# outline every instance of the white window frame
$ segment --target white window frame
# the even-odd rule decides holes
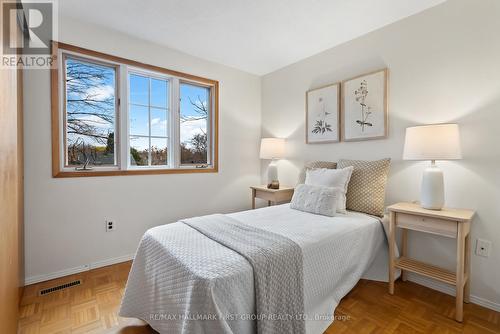
[[[208,166],[212,165],[213,153],[213,129],[215,128],[215,124],[213,122],[213,111],[215,107],[215,100],[213,96],[213,90],[209,85],[202,83],[195,82],[183,79],[179,79],[178,82],[178,87],[177,92],[181,93],[180,92],[180,84],[184,83],[209,89],[209,111],[207,117],[207,164]],[[180,118],[177,122],[175,127],[179,133],[178,133],[176,137],[179,141],[177,143],[176,149],[178,156],[178,168],[199,168],[197,164],[182,164],[180,154],[181,154],[180,139]],[[180,95],[177,99],[179,105],[177,106],[178,114],[179,119],[180,117]]]
[[[75,172],[75,166],[65,166],[67,155],[66,149],[65,98],[65,65],[64,60],[67,56],[82,60],[111,66],[116,68],[116,85],[115,98],[117,104],[115,118],[115,154],[116,166],[91,166],[93,170],[77,171],[90,174],[97,172],[107,172],[136,171],[208,169],[216,172],[217,168],[215,159],[216,149],[215,144],[216,128],[214,113],[216,106],[215,86],[180,76],[162,73],[137,66],[130,65],[124,62],[115,61],[65,49],[58,49],[57,56],[59,70],[57,79],[58,83],[59,151],[59,170],[75,176],[82,176]],[[167,165],[157,166],[135,166],[130,164],[130,130],[129,107],[130,100],[129,87],[129,74],[136,74],[168,81],[168,92],[167,117],[167,144],[168,160]],[[209,88],[210,106],[207,122],[207,164],[200,165],[192,164],[181,164],[180,159],[180,83],[185,83]]]
[[[59,105],[59,118],[60,158],[60,169],[63,171],[75,171],[75,166],[66,166],[67,156],[66,143],[66,114],[66,93],[65,74],[66,76],[65,59],[68,57],[83,61],[94,62],[94,63],[116,68],[115,75],[115,146],[115,158],[116,164],[113,166],[96,166],[92,165],[92,170],[101,171],[115,171],[120,169],[122,157],[119,147],[116,142],[121,135],[121,126],[119,126],[121,119],[121,97],[120,93],[121,81],[122,81],[120,64],[98,58],[69,51],[63,51],[59,50],[58,58],[59,62],[58,67],[63,70],[58,71],[59,77],[59,94],[60,98]]]
[[[126,125],[124,137],[126,144],[126,149],[125,153],[127,158],[124,164],[126,170],[157,169],[171,169],[175,163],[173,158],[171,157],[173,149],[172,125],[171,121],[174,108],[172,109],[174,102],[172,98],[172,91],[174,90],[173,83],[173,77],[164,74],[130,66],[123,66],[126,70],[126,84],[127,88],[126,93],[127,101],[123,111],[126,116],[127,123]],[[168,96],[167,97],[167,142],[167,165],[151,166],[135,166],[130,164],[130,120],[129,113],[131,101],[130,103],[129,79],[132,74],[146,77],[149,79],[153,78],[167,81]],[[150,126],[151,119],[149,119],[149,137],[150,139],[155,136],[151,136],[151,124]],[[149,100],[149,104],[148,108],[152,107]],[[151,156],[151,152],[149,150],[149,156]],[[150,109],[149,111],[149,117],[150,115]]]

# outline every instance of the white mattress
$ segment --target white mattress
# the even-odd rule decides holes
[[[206,237],[184,224],[177,222],[148,230],[142,240],[134,261],[119,315],[144,319],[155,329],[162,333],[178,333],[211,332],[244,334],[255,332],[255,321],[237,318],[224,320],[188,321],[165,315],[193,314],[244,315],[254,313],[253,273],[250,264],[240,255]],[[376,257],[384,259],[374,262],[387,263],[384,230],[378,219],[364,214],[351,212],[339,217],[329,217],[311,214],[291,209],[286,204],[254,210],[234,213],[229,216],[244,223],[285,236],[297,243],[303,251],[304,293],[307,333],[321,333],[333,322],[332,315],[341,298],[347,294],[364,274],[371,271],[374,279],[384,280],[385,268],[373,268],[368,270]]]

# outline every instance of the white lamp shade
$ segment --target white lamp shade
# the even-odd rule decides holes
[[[405,143],[403,157],[404,160],[453,160],[462,158],[459,134],[459,128],[457,124],[437,124],[430,125],[410,127],[406,129]]]
[[[285,139],[281,138],[261,138],[260,155],[260,159],[277,159],[284,158],[285,152]]]

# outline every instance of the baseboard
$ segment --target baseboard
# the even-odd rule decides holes
[[[122,256],[110,259],[95,262],[76,267],[65,269],[57,272],[41,275],[32,276],[25,279],[25,286],[62,277],[75,274],[86,271],[115,264],[132,260],[136,254],[130,254],[128,255]]]
[[[134,259],[135,254],[130,254],[123,256],[114,258],[95,262],[90,264],[90,270],[119,263],[129,261]]]
[[[412,273],[408,273],[408,280],[431,289],[436,290],[449,295],[453,296],[457,295],[454,287],[444,283]],[[495,311],[500,312],[500,304],[488,300],[471,294],[470,298],[470,302],[478,305]]]
[[[25,280],[25,286],[37,283],[54,279],[86,271],[90,270],[90,266],[88,265],[82,265],[84,266],[80,266],[66,269],[56,272],[47,274],[39,275],[28,277]]]

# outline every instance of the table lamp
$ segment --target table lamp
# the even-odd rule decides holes
[[[260,148],[260,159],[270,159],[272,160],[268,167],[268,176],[267,187],[271,189],[279,189],[278,171],[276,161],[284,157],[285,149],[285,139],[281,138],[262,138]]]
[[[459,134],[459,128],[457,124],[436,124],[432,125],[428,125],[411,127],[407,128],[406,132],[403,157],[404,160],[431,160],[431,165],[424,170],[421,188],[421,206],[426,209],[437,210],[441,210],[444,204],[444,186],[443,173],[440,168],[436,165],[436,160],[453,160],[462,158]]]

